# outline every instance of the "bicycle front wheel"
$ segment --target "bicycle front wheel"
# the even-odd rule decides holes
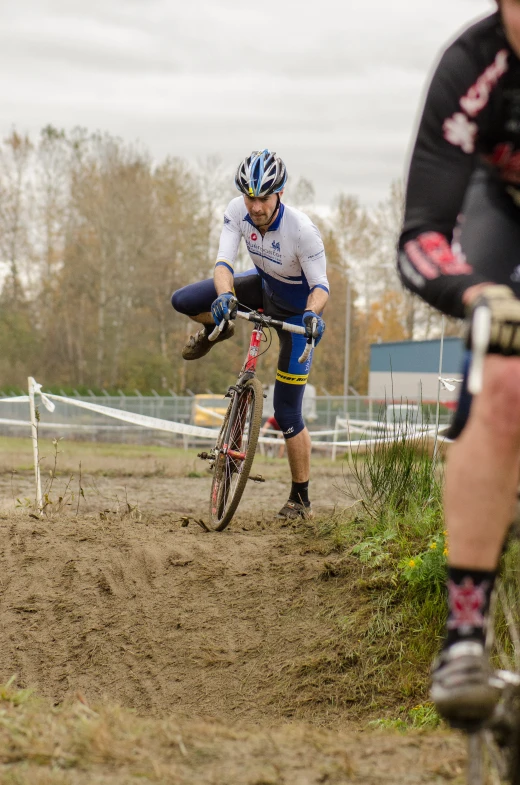
[[[215,531],[221,531],[229,524],[240,502],[252,465],[257,445],[261,423],[263,404],[263,389],[258,379],[253,378],[246,382],[230,403],[217,440],[210,501],[209,527]]]

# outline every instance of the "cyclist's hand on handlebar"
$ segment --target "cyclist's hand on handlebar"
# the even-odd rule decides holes
[[[482,288],[479,293],[465,309],[470,320],[479,306],[486,306],[490,312],[491,320],[491,325],[489,345],[489,351],[506,355],[520,354],[520,301],[509,287],[502,285],[495,285],[491,284]],[[471,343],[471,328],[468,334],[468,343]]]
[[[211,306],[211,313],[216,325],[220,325],[223,320],[228,321],[236,318],[238,302],[233,293],[228,292],[220,295],[215,299]]]
[[[308,339],[314,338],[315,344],[316,346],[321,339],[325,330],[325,323],[322,317],[310,310],[305,310],[303,317],[303,323],[306,329],[306,335]]]

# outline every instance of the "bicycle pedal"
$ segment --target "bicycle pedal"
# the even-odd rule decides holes
[[[211,458],[212,457],[209,453],[205,452],[202,452],[197,454],[197,457],[203,460],[207,460]]]
[[[265,483],[266,480],[264,479],[262,475],[256,475],[254,476],[249,476],[248,479],[254,482],[261,483]]]

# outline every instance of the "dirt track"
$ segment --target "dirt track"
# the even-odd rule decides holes
[[[194,520],[184,528],[180,517],[205,512],[209,478],[100,478],[94,480],[99,493],[87,492],[86,511],[77,517],[68,510],[39,522],[22,509],[0,518],[2,594],[0,605],[0,682],[17,672],[23,685],[31,685],[57,702],[79,689],[91,700],[105,698],[156,716],[175,710],[192,715],[218,717],[227,722],[242,718],[252,721],[298,717],[325,724],[342,715],[337,699],[318,709],[302,684],[293,692],[289,673],[320,657],[321,642],[331,637],[334,629],[325,617],[328,605],[349,604],[340,583],[319,581],[325,562],[325,545],[272,520],[273,503],[261,486],[252,485],[246,509],[223,534],[206,533]],[[32,483],[31,476],[16,479],[21,486]],[[63,492],[64,479],[60,479],[54,496]]]
[[[114,702],[150,717],[204,720],[222,727],[260,726],[255,735],[241,741],[242,750],[253,757],[272,743],[259,740],[268,729],[285,722],[306,722],[308,730],[281,734],[275,758],[289,738],[298,739],[300,759],[306,744],[301,740],[319,726],[334,729],[365,726],[371,712],[361,704],[358,686],[349,678],[348,664],[337,667],[339,652],[335,640],[334,617],[347,614],[353,598],[347,579],[329,579],[331,555],[326,544],[305,527],[284,526],[272,519],[287,490],[283,464],[267,464],[259,470],[272,478],[264,485],[251,485],[239,515],[228,530],[220,534],[206,533],[193,519],[205,517],[210,478],[186,476],[194,471],[193,460],[144,474],[142,466],[125,467],[126,476],[113,476],[112,458],[86,463],[82,480],[86,499],[70,498],[77,481],[65,475],[53,484],[54,515],[39,521],[24,507],[13,510],[13,499],[33,496],[31,473],[0,474],[0,684],[16,673],[20,686],[30,686],[56,704],[79,693],[91,704],[100,701]],[[397,744],[376,736],[349,737],[348,763],[320,779],[309,761],[305,776],[286,774],[283,778],[239,779],[239,760],[229,751],[235,773],[202,782],[286,783],[351,782],[442,782],[461,775],[461,742],[436,734]],[[341,468],[324,465],[314,473],[313,495],[318,513],[349,502],[343,495]],[[395,768],[395,780],[370,758],[376,751]],[[404,774],[414,755],[424,768]],[[326,742],[317,738],[311,743],[328,749],[334,740],[329,735]],[[182,526],[182,516],[191,518],[188,527]],[[441,747],[448,757],[438,760]]]

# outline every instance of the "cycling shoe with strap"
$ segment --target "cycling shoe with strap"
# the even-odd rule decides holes
[[[208,337],[215,328],[215,326],[204,326],[195,334],[191,336],[182,351],[182,357],[186,360],[193,360],[198,359],[206,355],[215,344],[233,337],[235,329],[234,323],[228,320],[226,328],[218,335],[217,339],[211,342]]]
[[[277,515],[277,519],[297,519],[302,518],[304,519],[312,517],[312,509],[310,505],[307,506],[299,502],[295,502],[289,499],[282,508]]]
[[[454,727],[463,728],[486,721],[492,714],[500,695],[500,680],[495,677],[482,643],[472,640],[456,642],[442,651],[432,666],[432,678],[430,696],[440,715]]]

